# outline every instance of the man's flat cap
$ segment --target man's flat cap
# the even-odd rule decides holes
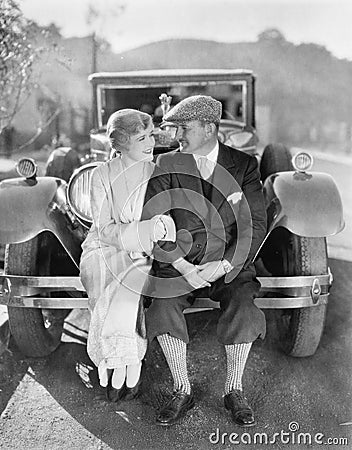
[[[209,96],[201,95],[195,95],[184,99],[167,112],[163,118],[163,122],[180,123],[196,120],[213,123],[219,123],[222,112],[222,106],[221,102]]]

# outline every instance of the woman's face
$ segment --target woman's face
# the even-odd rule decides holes
[[[141,161],[151,161],[153,158],[153,150],[155,143],[154,134],[153,136],[154,128],[153,123],[150,123],[146,129],[140,131],[136,134],[131,136],[126,146],[126,150],[122,153],[124,157],[126,157],[136,162]]]

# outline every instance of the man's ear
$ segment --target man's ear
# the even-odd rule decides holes
[[[205,126],[205,130],[208,137],[211,137],[216,131],[216,127],[214,123],[206,123]]]

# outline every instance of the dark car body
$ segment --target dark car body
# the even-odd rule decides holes
[[[47,334],[26,334],[37,340],[37,352],[27,346],[15,328],[27,326],[16,310],[26,308],[33,313],[33,321],[40,327],[40,317],[34,310],[44,311],[87,307],[87,298],[78,273],[81,245],[91,224],[89,197],[89,178],[94,167],[112,157],[105,134],[107,119],[114,110],[128,107],[143,110],[153,116],[156,139],[155,154],[164,153],[176,148],[177,144],[169,130],[160,127],[164,111],[189,95],[200,94],[211,95],[222,102],[223,112],[219,130],[219,141],[257,157],[260,163],[268,218],[267,236],[255,260],[261,287],[260,297],[255,300],[259,307],[281,310],[290,318],[285,330],[292,349],[287,351],[294,356],[305,356],[314,353],[320,339],[332,277],[327,265],[326,237],[339,232],[344,226],[341,200],[334,181],[329,175],[306,170],[303,163],[311,161],[309,154],[303,152],[294,159],[296,165],[292,165],[290,152],[282,145],[268,145],[260,158],[257,146],[255,112],[255,77],[251,70],[156,70],[129,72],[92,74],[89,78],[93,91],[93,107],[94,127],[91,133],[91,151],[80,162],[78,167],[72,166],[72,176],[67,184],[59,169],[63,162],[57,163],[59,153],[61,158],[72,155],[72,149],[63,149],[52,156],[46,178],[35,176],[5,180],[0,183],[0,241],[8,246],[8,266],[1,277],[2,287],[0,302],[9,306],[10,324],[17,340],[27,354],[47,354],[53,346],[41,348],[40,342]],[[46,258],[43,246],[52,256],[53,264],[44,272],[28,262],[28,271],[21,270],[20,257],[34,251],[37,259]],[[307,271],[307,252],[314,252],[316,242],[320,250],[321,268],[315,269],[313,264]],[[193,306],[200,308],[217,307],[208,299],[203,299]],[[307,311],[309,318],[314,317],[320,332],[310,333],[312,325],[307,325]],[[160,99],[169,98],[168,103],[160,103]],[[302,329],[305,334],[304,344],[301,339]],[[299,268],[295,261],[301,261]]]

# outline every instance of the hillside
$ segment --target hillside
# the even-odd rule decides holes
[[[335,58],[325,48],[312,44],[294,45],[283,38],[277,39],[263,38],[253,43],[235,43],[229,44],[210,41],[184,40],[169,40],[146,45],[117,56],[114,60],[109,62],[109,70],[128,70],[136,68],[250,68],[257,74],[257,101],[259,105],[265,105],[269,107],[278,132],[278,138],[300,141],[310,139],[309,133],[318,141],[326,141],[343,138],[343,128],[351,127],[352,107],[352,96],[349,95],[352,77],[352,62]]]
[[[352,71],[352,62],[336,58],[323,47],[313,44],[295,45],[289,42],[280,33],[271,31],[260,34],[257,42],[245,43],[223,43],[212,41],[183,39],[177,40],[166,40],[149,44],[115,55],[106,44],[104,50],[99,50],[97,57],[97,71],[122,71],[138,69],[173,68],[250,68],[257,74],[257,104],[266,111],[270,128],[267,134],[272,140],[282,141],[292,145],[309,145],[330,148],[333,144],[342,149],[349,150],[351,143],[352,111],[352,97],[349,93],[351,89]],[[92,70],[92,40],[88,37],[82,38],[58,39],[55,53],[41,68],[43,85],[49,87],[51,92],[57,93],[63,103],[70,103],[71,107],[89,110],[91,103],[91,94],[87,76]]]

